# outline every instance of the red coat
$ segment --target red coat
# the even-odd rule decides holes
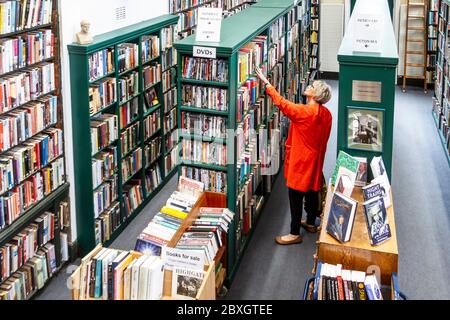
[[[306,105],[293,103],[286,100],[278,93],[274,87],[269,86],[267,93],[273,100],[275,105],[291,120],[291,124],[286,146],[285,176],[287,180],[287,186],[292,189],[303,192],[314,191],[319,191],[322,187],[323,167],[328,141],[330,137],[332,125],[332,114],[326,107],[318,104],[312,104]]]

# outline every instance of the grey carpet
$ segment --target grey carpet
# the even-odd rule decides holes
[[[394,146],[393,190],[399,247],[399,277],[401,290],[412,299],[450,299],[450,272],[447,267],[450,263],[449,251],[450,247],[450,168],[443,152],[431,114],[431,93],[426,97],[420,89],[410,89],[406,95],[397,89],[396,120]],[[290,220],[287,192],[284,179],[281,175],[276,182],[274,191],[263,213],[237,273],[235,280],[226,298],[238,300],[289,300],[301,298],[305,281],[311,276],[317,236],[305,235],[304,243],[300,246],[284,247],[277,246],[274,241],[275,236],[288,232]],[[115,242],[112,247],[126,250],[133,249],[137,236],[167,199],[168,195],[175,189],[177,179],[173,179]],[[71,267],[61,272],[37,298],[49,300],[62,299],[70,299],[70,293],[67,286],[67,280]],[[327,178],[331,175],[336,159],[337,104],[337,81],[330,81],[334,92],[334,98],[328,105],[334,116],[334,125],[324,169]]]

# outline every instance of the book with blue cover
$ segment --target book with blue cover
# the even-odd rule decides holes
[[[372,245],[379,245],[390,239],[392,237],[386,209],[384,200],[381,196],[364,203],[364,211],[368,228],[368,232]]]
[[[326,229],[329,234],[337,240],[342,243],[350,241],[355,217],[358,204],[358,202],[339,193],[335,193],[332,200],[329,213],[327,227]]]

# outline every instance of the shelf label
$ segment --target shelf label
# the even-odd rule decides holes
[[[354,29],[354,40],[353,47],[354,51],[360,52],[377,53],[381,53],[382,49],[383,29],[383,20],[381,15],[377,14],[360,14],[355,18]]]
[[[194,46],[193,51],[193,55],[194,57],[203,58],[216,59],[216,48],[206,47],[202,47]]]
[[[222,18],[223,8],[198,8],[198,23],[196,33],[196,41],[209,42],[220,42],[221,38],[221,34]]]

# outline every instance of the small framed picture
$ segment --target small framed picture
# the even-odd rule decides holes
[[[376,152],[383,152],[384,130],[384,111],[380,109],[370,109],[358,107],[347,107],[348,115],[348,127],[347,131],[348,141],[348,148],[353,149]]]

